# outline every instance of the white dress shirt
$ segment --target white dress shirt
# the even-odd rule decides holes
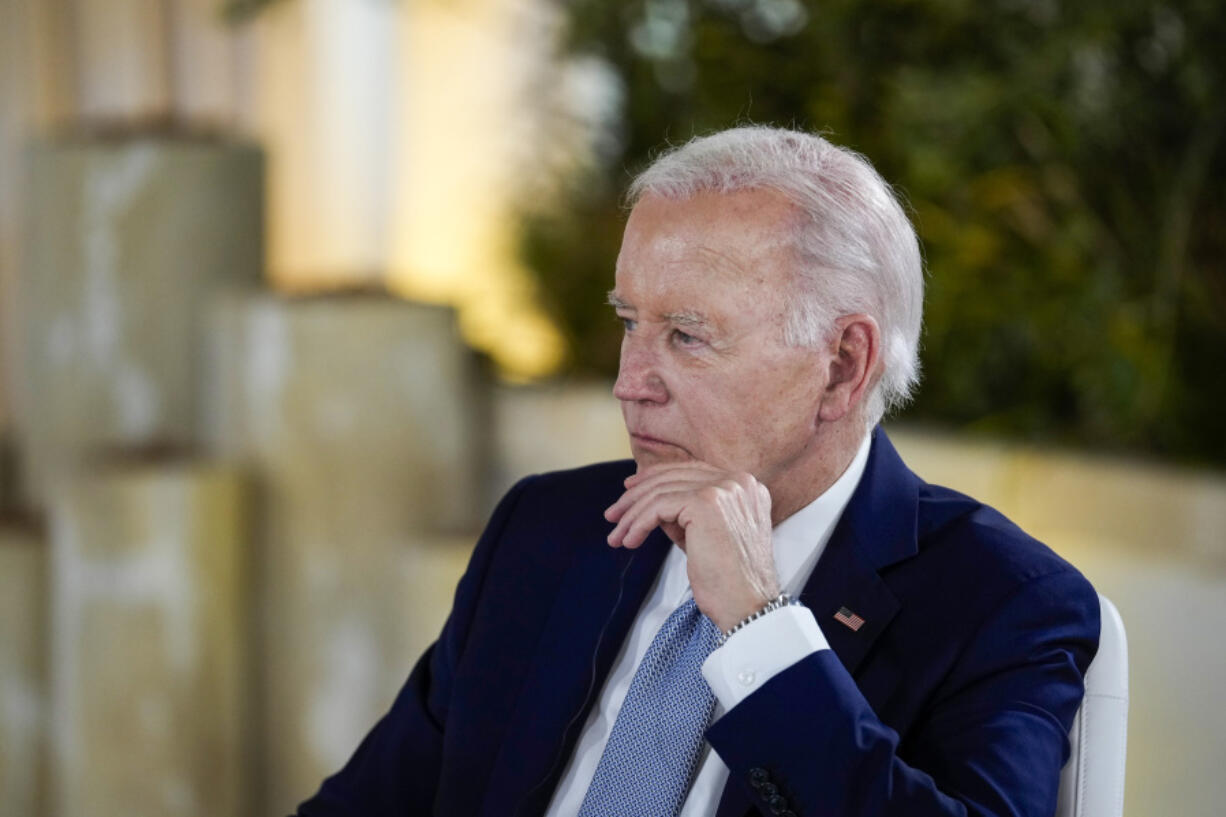
[[[573,753],[553,795],[546,817],[570,817],[578,812],[638,666],[660,627],[674,610],[692,596],[684,552],[674,546],[669,553],[651,591],[639,611],[584,726]],[[741,629],[711,654],[701,669],[716,698],[716,719],[780,672],[813,652],[829,647],[810,610],[798,605],[778,609]],[[871,441],[866,435],[848,468],[825,493],[772,529],[772,540],[776,569],[782,590],[796,596],[806,583],[864,471]],[[704,741],[699,769],[679,815],[686,817],[714,814],[729,773],[726,766]]]

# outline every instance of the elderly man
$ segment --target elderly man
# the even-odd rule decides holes
[[[1086,668],[1097,646],[1098,606],[1094,591],[1075,570],[992,510],[964,496],[923,482],[905,468],[877,423],[888,408],[905,400],[917,378],[923,268],[914,231],[888,186],[863,158],[813,135],[765,128],[742,128],[700,138],[659,158],[636,181],[610,303],[626,327],[614,395],[620,401],[635,460],[524,479],[503,499],[478,544],[443,633],[349,763],[301,807],[301,815],[843,815],[1050,815]]]

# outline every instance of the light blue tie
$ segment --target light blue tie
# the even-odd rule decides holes
[[[691,599],[676,609],[662,625],[637,669],[581,807],[578,817],[660,817],[676,815],[682,806],[697,767],[705,731],[714,708],[714,697],[699,668],[716,646],[719,631]]]

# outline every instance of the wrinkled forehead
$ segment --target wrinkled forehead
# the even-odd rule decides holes
[[[697,271],[714,279],[726,278],[733,280],[749,278],[751,283],[767,283],[762,277],[781,281],[776,272],[788,272],[797,264],[796,237],[801,217],[798,210],[779,194],[768,190],[751,190],[732,193],[702,193],[685,199],[674,199],[648,194],[638,201],[628,219],[618,260],[618,274],[640,265],[675,271]]]
[[[791,217],[788,209],[762,197],[722,196],[699,200],[642,200],[628,223],[609,303],[640,321],[663,321],[674,326],[702,327],[712,332],[709,338],[743,335],[755,326],[776,326],[782,334],[795,287],[795,257],[786,225],[779,223]]]
[[[646,194],[637,201],[631,211],[628,224],[638,218],[666,219],[675,224],[684,223],[698,227],[728,227],[736,224],[744,231],[753,231],[766,236],[791,233],[802,224],[803,212],[780,192],[766,188],[753,188],[728,192],[704,191],[683,197],[669,197],[651,193]]]

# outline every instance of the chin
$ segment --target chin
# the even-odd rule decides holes
[[[648,467],[655,465],[688,462],[694,459],[689,453],[679,448],[668,450],[662,450],[632,445],[632,455],[640,471]]]

